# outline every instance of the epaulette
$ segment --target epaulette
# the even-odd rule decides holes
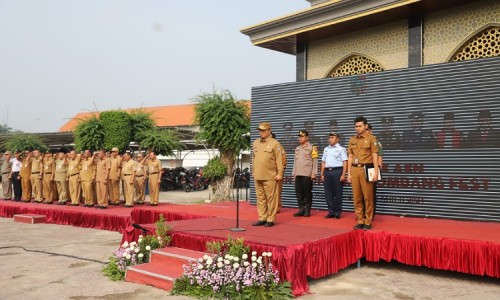
[[[312,146],[311,158],[312,157],[314,159],[318,157],[318,151],[316,146]]]

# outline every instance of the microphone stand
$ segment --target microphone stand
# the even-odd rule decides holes
[[[236,177],[236,194],[237,192],[236,201],[236,227],[234,228],[229,229],[230,231],[235,232],[239,232],[246,231],[246,229],[239,227],[239,197],[239,184],[241,173],[241,169],[240,169]],[[241,161],[240,154],[242,155],[242,150],[238,153],[238,156],[237,167]],[[246,137],[246,136],[247,135],[243,136]]]

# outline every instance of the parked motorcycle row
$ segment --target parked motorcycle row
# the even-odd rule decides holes
[[[174,169],[164,169],[161,181],[160,187],[161,191],[166,191],[177,190],[182,189],[187,192],[194,191],[200,191],[208,188],[209,182],[208,178],[202,176],[199,168],[193,169],[186,169],[182,167],[178,167]]]

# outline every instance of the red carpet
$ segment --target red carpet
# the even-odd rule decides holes
[[[283,208],[274,227],[268,228],[250,226],[257,218],[256,207],[243,202],[240,206],[240,226],[247,230],[243,232],[231,232],[230,228],[236,227],[236,204],[232,202],[213,204],[183,205],[163,204],[157,207],[138,206],[131,209],[120,207],[111,207],[106,210],[78,207],[37,204],[15,203],[11,201],[0,201],[0,216],[7,217],[22,213],[45,214],[49,223],[64,224],[118,231],[124,234],[123,239],[130,241],[135,240],[141,231],[133,228],[130,224],[141,224],[148,229],[154,229],[154,223],[162,213],[172,227],[172,246],[205,252],[205,242],[216,239],[225,240],[228,235],[244,238],[254,251],[273,251],[273,261],[280,272],[282,279],[292,281],[294,294],[299,295],[308,291],[307,277],[320,278],[336,272],[356,262],[359,258],[364,257],[369,261],[394,260],[405,264],[500,278],[500,223],[459,221],[440,219],[404,218],[377,214],[373,231],[352,231],[355,222],[353,213],[344,213],[341,219],[324,219],[325,211],[313,211],[313,216],[309,218],[296,218],[292,216],[296,209]]]

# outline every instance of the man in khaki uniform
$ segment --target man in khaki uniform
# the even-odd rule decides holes
[[[54,180],[55,178],[57,192],[58,196],[58,205],[65,205],[68,199],[68,184],[67,177],[68,171],[66,154],[61,150],[57,155],[55,162],[55,175]]]
[[[134,188],[135,166],[135,162],[131,158],[131,154],[127,152],[123,155],[122,162],[122,168],[121,166],[122,174],[122,180],[124,191],[125,207],[133,207],[134,195]]]
[[[94,157],[89,150],[85,150],[80,165],[80,180],[81,184],[82,192],[84,196],[84,207],[94,207],[94,186],[95,178]]]
[[[53,204],[54,192],[54,186],[55,166],[55,162],[52,153],[48,150],[43,157],[42,161],[43,187],[43,191],[44,203],[49,204]]]
[[[37,203],[42,203],[42,157],[39,150],[35,150],[29,154],[31,161],[31,174],[30,176],[31,180],[31,184],[34,196],[34,201]]]
[[[257,197],[257,204],[259,220],[251,225],[256,226],[260,226],[273,227],[278,209],[278,191],[277,186],[283,175],[283,163],[282,150],[280,145],[276,140],[271,137],[271,124],[267,122],[262,122],[258,127],[260,138],[254,141],[252,150],[253,168],[253,175],[255,182],[255,189]]]
[[[366,176],[366,168],[374,167],[374,174],[378,174],[378,144],[377,139],[366,131],[367,127],[367,119],[361,116],[355,119],[355,125],[356,135],[349,140],[348,149],[348,182],[352,184],[353,201],[357,222],[355,229],[363,229],[368,230],[372,228],[373,210],[373,185],[378,179],[378,175],[370,182]]]
[[[27,149],[24,153],[22,160],[22,164],[20,172],[21,179],[22,193],[22,202],[30,202],[32,197],[31,176],[31,164],[30,153]]]
[[[159,189],[161,180],[161,176],[163,171],[162,166],[161,160],[157,159],[156,155],[153,151],[149,152],[147,161],[148,171],[149,184],[150,206],[157,206],[159,199]]]
[[[118,155],[119,149],[115,146],[111,151],[110,161],[111,169],[110,169],[108,185],[109,193],[110,205],[119,205],[120,201],[120,187],[121,169],[121,164],[122,158]]]
[[[146,168],[147,167],[143,165],[144,156],[140,153],[136,155],[135,168],[134,184],[135,192],[135,203],[138,204],[144,204],[145,198],[145,190]]]
[[[81,155],[77,154],[73,149],[69,154],[69,158],[67,162],[68,164],[68,171],[67,176],[69,188],[69,194],[72,206],[79,206],[81,195],[80,174],[80,165]]]
[[[310,212],[312,204],[312,197],[313,181],[317,175],[318,164],[317,160],[318,154],[317,147],[309,143],[309,133],[305,130],[298,131],[299,146],[296,147],[294,157],[294,163],[292,172],[292,176],[295,180],[295,189],[299,210],[293,215],[296,217],[302,216],[306,217],[310,217]]]
[[[12,164],[10,160],[12,155],[11,151],[6,151],[3,157],[3,161],[1,167],[1,171],[3,195],[3,200],[11,200],[12,196],[12,181],[10,176],[12,171]]]
[[[96,186],[97,202],[98,204],[97,208],[106,209],[108,205],[108,184],[110,168],[110,162],[104,150],[100,150],[98,153],[98,157],[96,163]]]

